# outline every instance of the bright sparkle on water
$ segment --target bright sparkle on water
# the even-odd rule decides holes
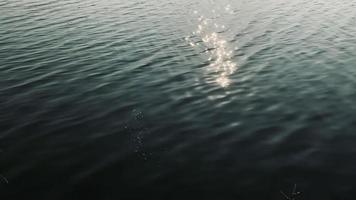
[[[229,86],[231,82],[229,76],[235,72],[237,68],[237,64],[232,60],[233,52],[229,47],[227,43],[228,43],[221,34],[217,33],[214,29],[218,30],[219,29],[225,29],[224,25],[219,26],[217,23],[210,19],[205,18],[203,15],[198,18],[198,23],[197,30],[193,32],[193,36],[198,38],[201,42],[202,41],[205,48],[204,52],[208,55],[208,59],[210,63],[208,68],[218,74],[216,80],[215,78],[216,83],[223,87]],[[191,46],[195,48],[198,46],[200,46],[199,43],[193,42],[189,36],[186,39]],[[194,15],[198,13],[197,11],[194,11]]]

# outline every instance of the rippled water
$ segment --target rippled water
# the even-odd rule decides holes
[[[297,190],[302,192],[300,199],[354,199],[356,183],[356,104],[356,0],[301,0],[289,1],[275,0],[203,1],[173,0],[135,0],[131,1],[117,0],[65,0],[61,1],[41,0],[0,0],[0,199],[213,199],[283,199],[280,189],[288,193],[297,183]]]

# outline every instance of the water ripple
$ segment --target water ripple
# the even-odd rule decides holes
[[[5,187],[0,187],[0,193],[6,199],[22,199],[33,197],[68,199],[76,195],[88,199],[86,194],[95,199],[110,197],[118,199],[138,199],[152,197],[146,194],[162,194],[161,198],[169,199],[179,187],[178,199],[192,197],[191,192],[181,188],[187,185],[204,199],[206,194],[213,199],[237,199],[280,198],[279,191],[285,182],[298,182],[313,199],[329,199],[323,188],[329,188],[334,198],[351,199],[355,163],[350,158],[354,153],[354,131],[356,124],[353,118],[356,80],[355,59],[355,2],[342,0],[250,1],[187,1],[140,0],[128,1],[88,0],[42,1],[38,0],[14,1],[0,1],[0,174],[5,176],[10,183]]]

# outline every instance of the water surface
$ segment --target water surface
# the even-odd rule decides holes
[[[232,1],[144,0],[125,1],[71,0],[56,1],[46,0],[0,0],[0,175],[0,197],[7,199],[221,199],[284,199],[279,190],[289,192],[295,183],[302,194],[301,199],[354,199],[356,182],[356,138],[355,134],[356,126],[356,67],[356,2],[343,0],[297,0],[293,1],[271,0]]]

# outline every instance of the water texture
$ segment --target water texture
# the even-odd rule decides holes
[[[208,199],[271,200],[284,199],[279,190],[289,194],[295,183],[302,199],[355,199],[356,175],[356,32],[356,0],[296,0],[292,1],[274,0],[221,0],[200,1],[176,0],[61,0],[0,0],[0,199]]]

